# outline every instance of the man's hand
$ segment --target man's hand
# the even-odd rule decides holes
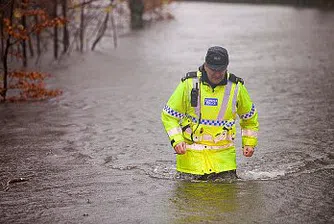
[[[243,155],[246,157],[251,157],[253,155],[254,151],[254,147],[250,146],[244,146],[243,149]]]
[[[185,154],[186,152],[186,144],[185,142],[181,142],[177,144],[174,148],[174,149],[177,155],[178,154]]]

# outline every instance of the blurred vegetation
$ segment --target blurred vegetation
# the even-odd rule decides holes
[[[179,1],[198,1],[213,2],[217,2],[236,3],[242,3],[261,4],[273,4],[292,5],[302,7],[315,7],[330,8],[334,8],[334,0],[176,0]]]
[[[46,74],[34,71],[28,71],[29,64],[34,59],[35,65],[46,54],[50,55],[50,51],[52,51],[52,56],[56,60],[70,53],[75,50],[82,52],[88,49],[94,50],[103,37],[112,38],[115,49],[117,46],[117,37],[123,32],[127,32],[131,29],[144,28],[144,14],[147,21],[151,21],[165,19],[171,19],[174,17],[164,8],[172,1],[168,0],[46,0],[0,0],[0,60],[1,64],[0,77],[0,102],[8,101],[37,100],[58,96],[62,92],[58,90],[47,90],[44,80],[49,76]]]

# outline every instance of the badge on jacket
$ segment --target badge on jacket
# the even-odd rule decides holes
[[[218,99],[216,98],[205,98],[204,101],[204,105],[209,106],[217,106],[218,104]]]

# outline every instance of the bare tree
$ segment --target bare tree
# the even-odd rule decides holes
[[[22,46],[23,56],[22,60],[24,68],[25,66],[26,68],[28,64],[27,57],[26,42],[26,41],[24,38],[21,42]],[[24,14],[21,18],[21,21],[23,29],[26,29],[27,28],[26,17]],[[24,4],[22,7],[23,8],[25,8]]]
[[[83,2],[81,6],[80,17],[80,33],[79,31],[80,35],[80,52],[83,52],[84,45],[84,41],[85,25],[85,17],[84,13],[85,5],[87,4],[85,0],[83,0]]]
[[[5,44],[4,39],[5,41],[4,32],[4,26],[3,21],[0,21],[0,33],[1,37],[0,35],[1,41],[1,58],[0,56],[1,61],[3,60],[4,50]],[[4,14],[1,9],[0,14],[0,18],[3,18]],[[1,3],[2,5],[2,0]]]
[[[114,48],[118,47],[117,46],[117,33],[115,21],[114,17],[114,13],[111,13],[110,19],[111,17],[111,22],[113,33],[113,38]]]
[[[144,24],[142,16],[143,16],[144,10],[144,4],[143,0],[128,0],[129,7],[131,12],[131,27],[132,29],[136,29],[143,28]]]
[[[108,26],[109,16],[110,12],[108,11],[106,14],[104,21],[98,32],[98,35],[92,46],[91,50],[95,51],[94,50],[97,44],[102,38],[104,36],[105,32],[106,31]]]
[[[32,35],[29,35],[28,43],[30,55],[32,57],[34,57],[34,50],[32,41],[32,37],[31,39]]]
[[[37,32],[34,34],[36,35],[37,55],[37,60],[41,55],[41,41],[40,34],[41,33]],[[35,24],[38,24],[39,23],[38,16],[36,15],[34,16]]]
[[[3,55],[1,55],[3,59],[2,61],[3,63],[3,67],[4,71],[3,76],[3,89],[0,94],[3,98],[5,101],[6,99],[7,92],[8,86],[8,57],[9,49],[11,45],[11,37],[9,34],[6,39],[5,49]],[[14,0],[13,0],[8,3],[10,4],[9,11],[10,15],[9,16],[10,21],[10,25],[12,25],[12,21],[14,10]]]
[[[58,57],[58,26],[56,26],[58,25],[54,26],[54,58],[57,59]],[[58,4],[58,0],[54,0],[53,11],[53,18],[56,18],[58,16],[57,11]]]
[[[65,25],[63,27],[63,53],[67,52],[69,45],[69,37],[68,26],[66,22]],[[67,13],[68,9],[67,0],[62,0],[62,13],[63,18],[67,20],[68,19],[67,17]]]

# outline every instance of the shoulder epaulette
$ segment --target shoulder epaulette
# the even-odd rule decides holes
[[[244,80],[242,78],[238,77],[231,73],[229,75],[229,80],[234,83],[238,84],[240,82],[242,84],[244,84]]]
[[[193,78],[197,77],[197,72],[189,72],[187,73],[186,74],[183,78],[181,78],[182,83],[183,82],[187,79],[189,78]]]

